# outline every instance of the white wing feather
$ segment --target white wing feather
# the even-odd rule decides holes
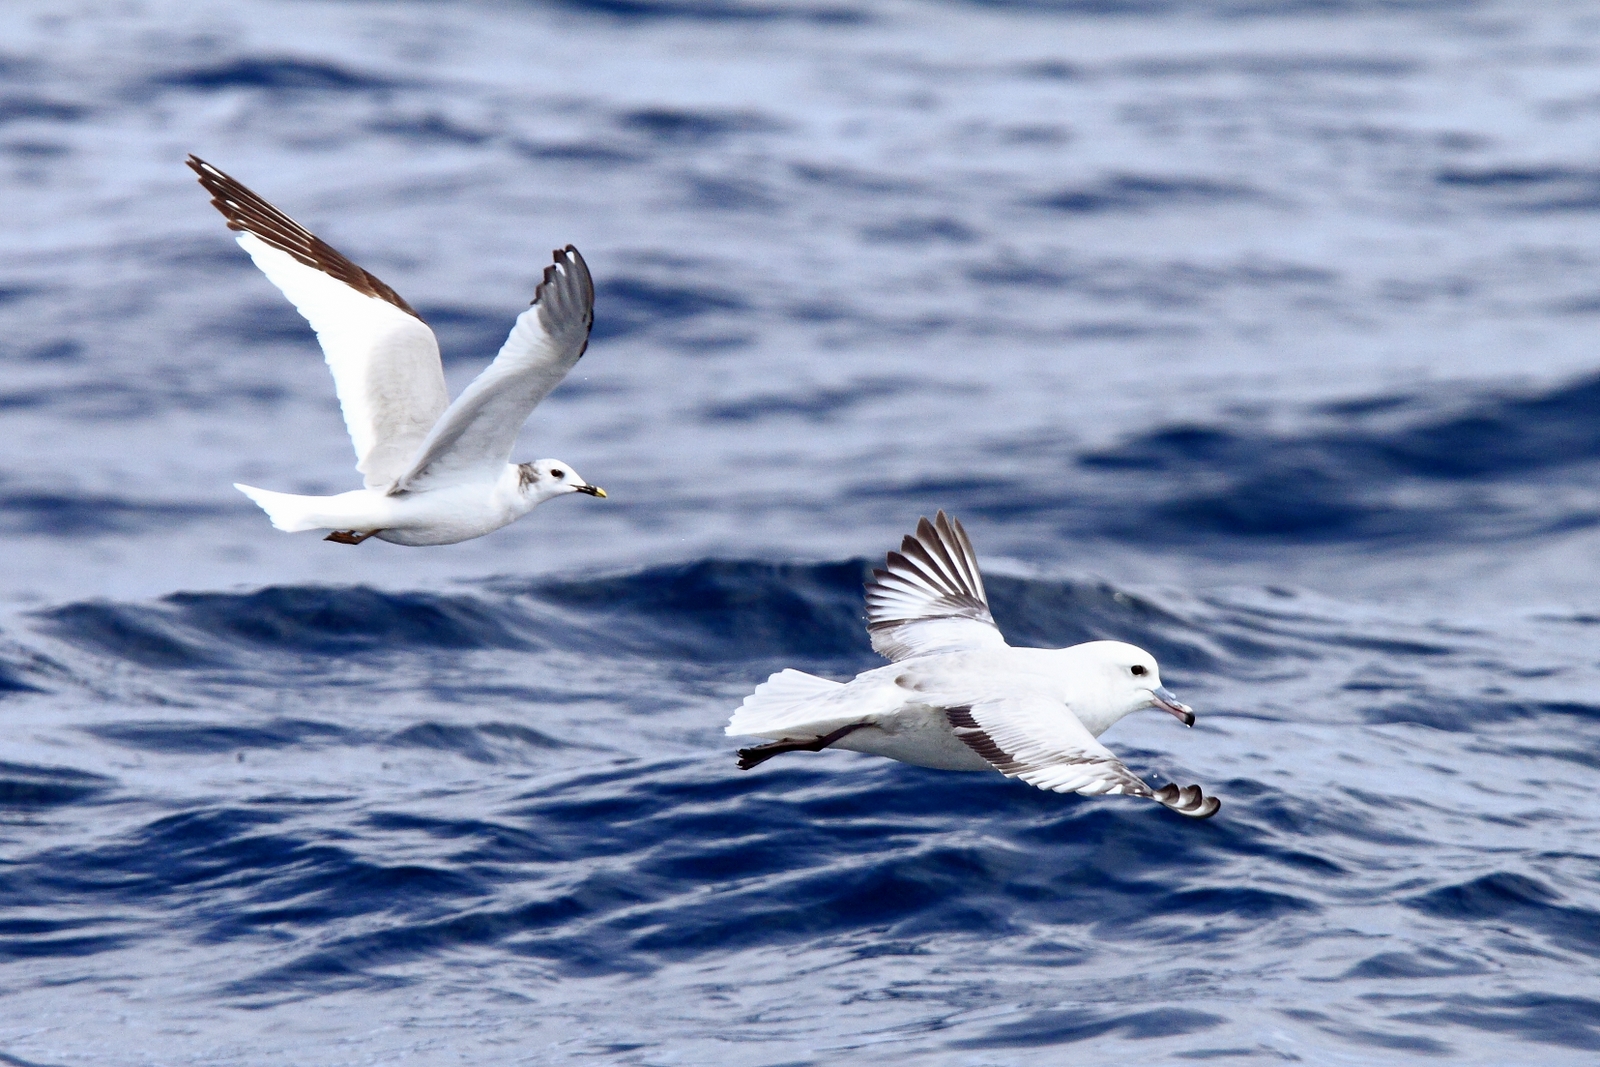
[[[390,492],[398,493],[435,483],[499,478],[522,426],[531,412],[565,377],[585,351],[593,318],[594,289],[585,261],[573,246],[553,252],[554,263],[546,269],[532,304],[519,318],[496,358],[446,410]]]
[[[448,397],[434,334],[394,290],[335,250],[269,202],[212,165],[191,155],[187,162],[259,269],[279,288],[316,331],[330,371],[367,488],[387,486],[394,482],[447,405]]]
[[[1041,695],[1015,694],[1006,697],[976,701],[966,706],[946,708],[946,716],[957,738],[1003,773],[1045,790],[1093,795],[1118,794],[1150,798],[1188,817],[1207,818],[1221,808],[1217,798],[1204,796],[1198,785],[1180,788],[1172,784],[1154,791],[1113,753],[1097,741],[1064,703]]]
[[[990,612],[975,552],[960,523],[940,510],[933,524],[921,518],[915,535],[904,538],[899,552],[888,552],[885,568],[875,569],[866,586],[868,628],[874,650],[894,661],[946,652],[987,650],[1008,647]]]
[[[284,294],[314,329],[332,375],[346,425],[367,487],[388,487],[404,471],[449,402],[435,335],[421,320],[378,297],[363,295],[342,282],[245,232],[237,240],[259,268]]]

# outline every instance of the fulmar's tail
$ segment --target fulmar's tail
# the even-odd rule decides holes
[[[741,707],[734,712],[725,731],[729,735],[764,736],[774,730],[783,730],[787,724],[813,717],[802,709],[814,698],[842,688],[842,683],[818,677],[793,669],[787,669],[773,675],[745,699]]]

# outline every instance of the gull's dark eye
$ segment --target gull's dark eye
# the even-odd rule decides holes
[[[1135,676],[1145,676],[1148,672],[1146,667],[1142,665],[1133,665],[1130,669]]]
[[[559,479],[564,478],[564,472],[560,469],[554,469],[551,473],[554,478]]]

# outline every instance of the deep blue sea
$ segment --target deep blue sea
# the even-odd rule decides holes
[[[0,1055],[3,1065],[910,1065],[921,1067],[1216,1063],[1593,1065],[1600,1041],[1600,6],[1434,0],[16,0],[0,7]],[[486,539],[437,549],[281,535],[230,483],[330,493],[359,485],[328,374],[308,328],[237,247],[182,161],[192,151],[239,177],[401,292],[439,332],[454,389],[491,358],[556,246],[580,247],[598,282],[590,352],[528,426],[515,458],[561,457],[611,496],[561,499]],[[784,665],[843,679],[877,663],[863,632],[862,575],[936,508],[963,519],[988,570],[995,615],[1014,643],[1056,646],[1108,636],[1147,646],[1201,719],[1192,732],[1154,711],[1124,719],[1104,740],[1149,778],[1202,783],[1224,807],[1200,824],[1142,802],[1046,794],[998,776],[928,771],[845,752],[793,755],[741,773],[721,726],[746,692]]]

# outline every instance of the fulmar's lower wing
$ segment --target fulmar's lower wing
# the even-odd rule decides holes
[[[991,616],[975,553],[960,522],[939,511],[933,523],[921,518],[915,535],[904,538],[899,552],[888,552],[885,568],[876,569],[865,585],[869,632],[874,650],[894,661],[938,653],[1008,647]]]
[[[495,360],[470,384],[442,416],[391,491],[397,493],[434,483],[497,477],[505,465],[524,422],[538,404],[564,379],[586,350],[593,319],[594,287],[585,261],[572,245],[555,251],[529,308],[520,316]]]
[[[315,330],[330,369],[361,472],[368,487],[389,486],[404,469],[449,402],[436,340],[431,330],[394,290],[332,248],[264,199],[209,163],[190,155],[188,164],[259,269],[279,288]]]
[[[1151,788],[1108,749],[1101,745],[1063,704],[1044,697],[1019,695],[945,709],[948,723],[961,741],[1008,777],[1016,777],[1041,789],[1090,795],[1117,794],[1149,798],[1185,816],[1202,819],[1212,817],[1221,806],[1218,798],[1205,796],[1198,786]]]

